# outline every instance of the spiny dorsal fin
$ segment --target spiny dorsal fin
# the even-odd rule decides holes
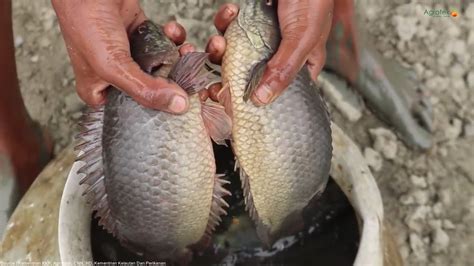
[[[208,223],[206,230],[205,237],[210,237],[212,233],[218,224],[222,221],[221,218],[222,215],[228,215],[225,209],[229,207],[228,203],[223,199],[226,196],[231,196],[231,192],[224,188],[224,185],[228,184],[231,182],[221,178],[225,175],[216,175],[214,184],[213,195]]]
[[[105,179],[103,171],[102,152],[102,136],[104,107],[96,110],[89,109],[85,112],[79,124],[81,127],[81,132],[76,137],[80,143],[74,149],[79,152],[76,161],[82,161],[86,164],[78,170],[78,173],[86,175],[79,182],[82,186],[84,183],[87,187],[84,193],[92,207],[96,211],[96,217],[100,217],[99,224],[115,236],[117,235],[117,230],[115,221],[112,216],[108,205],[107,196],[105,189]]]

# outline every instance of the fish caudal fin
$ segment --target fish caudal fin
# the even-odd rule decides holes
[[[102,157],[102,136],[103,124],[104,108],[102,107],[96,110],[87,110],[84,114],[79,124],[81,127],[81,132],[76,137],[79,143],[74,149],[80,153],[75,161],[81,161],[85,163],[77,172],[85,175],[79,182],[80,185],[86,184],[88,186],[84,193],[92,207],[96,211],[96,217],[99,217],[99,225],[103,226],[107,231],[116,236],[116,224],[110,212],[105,189],[105,184]]]

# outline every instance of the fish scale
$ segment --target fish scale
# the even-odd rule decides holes
[[[302,69],[284,93],[272,103],[264,107],[257,107],[250,102],[243,99],[247,85],[252,77],[253,68],[257,63],[269,59],[276,48],[270,46],[275,43],[278,27],[274,12],[261,1],[248,1],[241,8],[238,18],[231,23],[225,33],[227,45],[223,60],[222,71],[224,84],[230,88],[231,108],[233,126],[232,133],[232,145],[240,166],[241,175],[247,206],[253,219],[257,222],[257,230],[261,238],[268,246],[289,229],[286,223],[296,217],[301,217],[301,212],[313,197],[324,190],[328,179],[332,153],[330,124],[327,110],[318,90],[312,81],[306,68]]]

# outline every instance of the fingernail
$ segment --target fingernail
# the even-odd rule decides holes
[[[266,104],[270,102],[273,96],[273,93],[271,89],[268,85],[262,85],[261,87],[256,90],[255,95],[258,100],[263,104]]]
[[[179,35],[178,34],[177,29],[178,28],[175,23],[170,23],[168,27],[169,27],[169,31],[170,30],[172,35],[175,36]]]
[[[230,7],[226,7],[224,13],[225,18],[230,18],[234,16],[235,12],[233,9],[233,8]]]
[[[170,102],[168,107],[170,111],[177,113],[181,113],[185,111],[186,109],[186,99],[183,97],[179,95],[174,95],[176,96],[173,96]]]

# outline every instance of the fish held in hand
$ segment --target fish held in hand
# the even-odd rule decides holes
[[[225,33],[227,44],[222,66],[222,75],[224,87],[220,97],[227,111],[231,115],[233,124],[232,135],[232,145],[239,164],[246,205],[250,215],[256,223],[258,236],[268,246],[272,245],[278,238],[295,232],[302,223],[302,214],[308,203],[324,190],[328,180],[332,154],[330,120],[326,107],[318,89],[312,81],[305,65],[283,94],[272,103],[263,107],[257,107],[247,99],[258,84],[267,62],[277,49],[281,38],[276,13],[276,7],[267,1],[248,0],[242,5],[237,19],[232,22]]]
[[[85,174],[80,183],[88,185],[86,192],[102,225],[125,246],[139,254],[143,254],[147,258],[177,260],[190,255],[189,247],[201,243],[208,242],[210,235],[220,220],[220,215],[225,214],[227,205],[223,197],[230,194],[224,187],[227,181],[217,176],[211,138],[220,143],[230,134],[231,123],[222,106],[206,102],[202,103],[197,92],[208,84],[214,76],[208,71],[204,71],[207,58],[206,53],[190,53],[180,58],[177,47],[164,34],[161,28],[147,20],[137,28],[130,38],[132,56],[144,71],[156,76],[168,77],[182,87],[189,94],[189,110],[185,114],[175,115],[165,112],[146,108],[140,105],[129,96],[113,87],[109,88],[105,108],[87,111],[81,124],[83,131],[78,137],[83,141],[76,147],[80,152],[78,160],[86,163],[78,172]]]

